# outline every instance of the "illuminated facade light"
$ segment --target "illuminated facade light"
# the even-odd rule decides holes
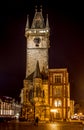
[[[57,107],[62,107],[62,101],[60,100],[55,100],[54,102],[54,106]]]
[[[51,109],[50,112],[56,112],[57,114],[58,110],[56,109]]]

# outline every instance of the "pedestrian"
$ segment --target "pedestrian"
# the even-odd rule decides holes
[[[35,120],[35,125],[38,126],[38,124],[39,118],[37,116]]]

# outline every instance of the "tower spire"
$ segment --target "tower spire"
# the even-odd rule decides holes
[[[42,4],[40,7],[40,12],[42,12]]]
[[[37,12],[37,4],[35,7],[35,12]]]
[[[25,30],[26,32],[29,28],[29,15],[27,15],[27,20]]]
[[[47,13],[46,22],[46,28],[49,28],[49,24],[48,15]]]

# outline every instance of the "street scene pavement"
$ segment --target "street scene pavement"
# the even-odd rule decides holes
[[[79,122],[74,122],[76,123],[72,122],[58,122],[44,123],[38,123],[38,125],[34,125],[33,123],[23,122],[8,122],[6,123],[0,123],[0,130],[84,130],[84,125],[83,124]]]

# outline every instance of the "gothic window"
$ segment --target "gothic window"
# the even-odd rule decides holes
[[[28,96],[28,91],[26,89],[26,99]]]
[[[40,21],[38,19],[35,24],[36,29],[37,28],[40,28]]]
[[[29,100],[33,98],[33,90],[31,89],[29,93]]]
[[[36,97],[40,97],[41,95],[41,89],[42,88],[38,87],[36,89]]]

